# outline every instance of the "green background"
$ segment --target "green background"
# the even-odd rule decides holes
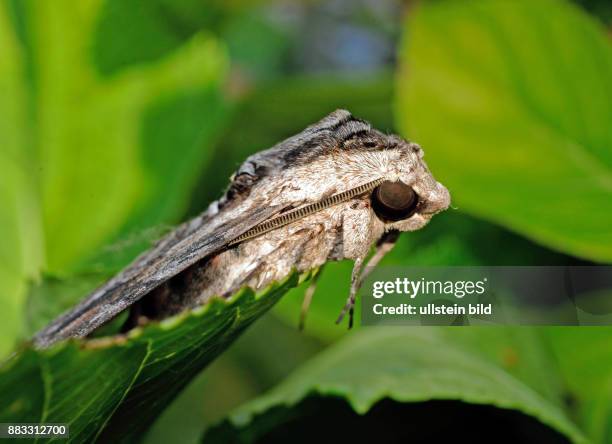
[[[297,132],[337,108],[346,108],[384,132],[395,132],[422,145],[432,172],[451,192],[454,206],[421,231],[404,235],[384,264],[405,265],[562,265],[612,263],[612,51],[609,38],[612,9],[607,2],[469,0],[391,1],[301,1],[89,0],[85,1],[1,0],[0,5],[0,305],[4,319],[0,326],[0,419],[70,422],[74,441],[124,439],[150,442],[249,441],[287,431],[311,440],[321,436],[311,422],[337,416],[348,436],[364,437],[356,424],[400,424],[422,415],[493,413],[501,438],[520,423],[528,437],[604,443],[612,441],[612,331],[607,328],[423,328],[386,331],[364,328],[349,332],[333,323],[348,292],[351,263],[329,263],[322,275],[304,333],[296,329],[304,286],[296,276],[258,295],[243,292],[230,300],[136,332],[126,343],[66,344],[47,352],[32,351],[24,340],[125,264],[175,224],[197,214],[222,193],[232,172],[244,158]],[[430,423],[414,419],[412,439],[419,440]],[[262,318],[241,337],[242,331],[257,318]]]

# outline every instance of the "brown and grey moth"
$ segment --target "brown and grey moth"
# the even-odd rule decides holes
[[[431,217],[449,206],[450,196],[446,188],[434,179],[423,159],[423,151],[419,146],[394,135],[386,135],[344,110],[337,110],[298,134],[248,158],[235,173],[225,194],[198,217],[183,224],[163,238],[152,248],[70,310],[52,322],[34,337],[37,346],[44,347],[69,337],[84,337],[125,310],[130,310],[126,329],[146,319],[161,319],[185,309],[205,303],[213,297],[227,297],[243,286],[259,289],[286,276],[294,269],[301,272],[322,267],[328,261],[351,259],[354,263],[348,299],[338,321],[348,312],[351,323],[356,294],[363,276],[364,263],[374,244],[376,248],[367,265],[375,266],[392,247],[400,232],[418,230],[427,224]],[[310,301],[314,287],[306,291],[304,311]]]

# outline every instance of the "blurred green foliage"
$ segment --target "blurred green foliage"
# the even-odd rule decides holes
[[[88,0],[80,3],[4,0],[0,4],[0,54],[11,63],[0,62],[0,299],[6,317],[0,327],[0,356],[129,261],[176,222],[201,212],[226,186],[228,177],[245,157],[299,131],[335,108],[346,108],[385,132],[397,131],[423,145],[433,174],[451,189],[455,208],[436,217],[425,230],[405,235],[384,263],[419,265],[529,265],[573,264],[612,260],[610,185],[612,61],[609,38],[600,23],[566,1],[441,0],[411,5],[402,23],[399,2],[297,2]],[[608,442],[612,436],[612,365],[609,328],[512,329],[421,329],[405,332],[364,329],[343,339],[302,368],[301,363],[348,333],[333,323],[347,294],[351,263],[327,264],[302,334],[295,332],[304,285],[290,291],[271,312],[190,385],[152,427],[146,442],[195,442],[208,427],[238,405],[272,387],[296,368],[294,376],[217,426],[206,437],[253,437],[291,414],[298,424],[358,414],[365,424],[382,420],[369,415],[384,404],[388,423],[405,420],[405,402],[385,404],[385,398],[407,401],[429,416],[446,411],[425,401],[453,398],[465,401],[445,408],[466,411],[468,403],[482,403],[510,418],[505,406],[537,419],[572,441]],[[224,350],[249,322],[266,311],[281,294],[275,291],[271,297],[216,305],[140,331],[125,343],[89,348],[74,343],[40,354],[23,347],[0,371],[3,419],[28,418],[50,401],[60,406],[49,410],[46,419],[71,420],[76,434],[139,432],[205,364]],[[609,8],[604,1],[578,1],[609,24]],[[253,310],[247,321],[227,326],[243,302]],[[395,39],[401,39],[398,61],[384,56]],[[83,416],[61,396],[82,400]],[[53,387],[52,395],[45,389],[42,374]],[[14,388],[28,381],[29,391]]]
[[[23,319],[24,280],[36,278],[41,270],[60,276],[68,276],[78,271],[100,269],[116,270],[149,244],[151,239],[130,242],[129,248],[104,248],[113,243],[149,228],[178,221],[188,203],[190,189],[211,152],[210,147],[224,118],[226,105],[219,92],[219,83],[226,68],[225,52],[214,38],[198,34],[171,54],[149,65],[134,67],[108,77],[102,77],[96,71],[90,52],[100,6],[99,2],[85,2],[67,14],[60,5],[43,2],[3,2],[0,10],[3,53],[10,54],[12,63],[1,65],[10,70],[3,75],[3,122],[7,127],[0,137],[6,174],[2,179],[8,205],[3,205],[4,221],[1,270],[0,299],[14,309],[6,316],[11,322]],[[8,324],[1,333],[0,351],[7,352],[21,326]],[[119,27],[98,37],[122,35]]]
[[[453,202],[462,210],[498,223],[555,249],[596,261],[612,261],[612,173],[612,134],[609,123],[612,119],[612,47],[602,28],[590,17],[571,4],[554,0],[506,2],[488,0],[475,2],[433,2],[416,10],[410,17],[401,51],[402,68],[398,77],[398,120],[403,133],[424,145],[435,172],[444,178],[454,197]]]

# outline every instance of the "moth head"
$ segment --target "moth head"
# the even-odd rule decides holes
[[[423,159],[424,154],[419,145],[408,142],[396,136],[387,136],[386,159],[386,180],[375,188],[370,195],[371,206],[375,214],[385,225],[385,230],[412,231],[422,228],[436,214],[447,209],[450,204],[450,195],[447,189],[440,183],[436,181]]]

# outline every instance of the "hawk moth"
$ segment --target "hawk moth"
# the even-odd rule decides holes
[[[225,194],[200,215],[181,225],[136,259],[126,268],[34,336],[37,347],[46,347],[62,339],[86,336],[129,308],[128,328],[143,319],[159,319],[204,303],[214,296],[227,297],[245,285],[256,290],[284,277],[294,269],[305,271],[321,267],[329,260],[353,259],[354,264],[348,300],[337,322],[349,311],[351,323],[354,301],[361,281],[363,265],[374,243],[377,249],[367,265],[375,266],[392,247],[399,232],[419,230],[435,215],[450,205],[449,191],[433,177],[423,159],[423,151],[419,146],[394,135],[386,135],[345,110],[337,110],[298,134],[249,157],[236,171]],[[306,291],[304,311],[312,298],[313,287]]]

